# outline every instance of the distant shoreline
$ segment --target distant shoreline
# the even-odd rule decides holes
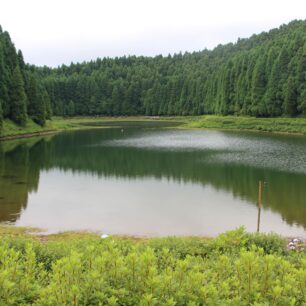
[[[30,120],[24,128],[16,125],[9,120],[5,120],[0,138],[0,141],[5,141],[47,135],[63,131],[80,129],[97,128],[106,128],[111,126],[93,125],[99,123],[131,122],[136,121],[151,122],[178,122],[183,123],[176,128],[207,130],[221,130],[244,131],[264,132],[289,135],[306,135],[306,118],[285,118],[281,117],[275,118],[265,118],[230,116],[202,115],[204,116],[190,116],[184,117],[180,116],[174,117],[155,117],[142,116],[120,117],[76,117],[68,118],[56,117],[52,120],[48,121],[44,127],[40,127]]]

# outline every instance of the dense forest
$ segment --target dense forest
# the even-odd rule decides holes
[[[53,114],[63,116],[86,115],[177,115],[226,114],[248,115],[265,117],[306,115],[306,20],[303,21],[293,21],[276,29],[253,36],[247,39],[240,39],[234,44],[219,45],[215,49],[189,53],[150,57],[136,56],[98,59],[94,61],[61,66],[56,68],[30,66],[25,64],[21,52],[16,52],[8,33],[0,31],[0,117],[9,118],[20,124],[24,124],[27,116],[42,125]]]
[[[25,64],[22,53],[19,49],[18,53],[12,42],[8,32],[2,30],[0,25],[0,128],[2,125],[3,119],[7,118],[22,126],[25,125],[28,117],[41,126],[45,124],[46,119],[50,119],[52,114],[49,96],[42,81],[39,80],[35,68]]]

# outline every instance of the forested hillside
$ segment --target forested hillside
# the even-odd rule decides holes
[[[131,115],[139,114],[152,115],[180,115],[217,114],[241,114],[259,116],[277,116],[284,115],[295,116],[306,112],[306,21],[294,21],[289,24],[259,35],[254,35],[248,39],[239,39],[236,44],[220,45],[211,51],[206,50],[199,52],[180,54],[165,57],[159,56],[153,57],[124,57],[112,59],[108,58],[100,59],[86,63],[73,64],[55,69],[40,68],[40,72],[43,77],[52,102],[54,113],[60,115]]]
[[[133,56],[117,58],[107,58],[55,68],[29,66],[24,64],[21,52],[17,53],[8,33],[0,31],[0,91],[1,117],[9,118],[20,124],[24,124],[27,116],[42,125],[51,115],[51,107],[54,114],[67,116],[82,115],[166,115],[231,114],[271,117],[284,115],[295,116],[306,114],[306,21],[293,21],[287,25],[244,39],[240,39],[234,44],[220,45],[211,51],[207,50],[192,53],[176,54],[172,56],[140,57]]]
[[[21,51],[16,51],[15,47],[10,38],[8,32],[3,32],[0,25],[0,127],[2,126],[3,118],[8,118],[20,125],[25,125],[28,117],[40,125],[44,125],[46,119],[51,118],[51,109],[50,100],[47,92],[41,81],[39,81],[36,73],[34,67],[30,67],[24,63],[23,56]]]

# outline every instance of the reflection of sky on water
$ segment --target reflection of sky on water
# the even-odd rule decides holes
[[[42,228],[47,228],[49,232],[54,232],[68,230],[92,230],[115,234],[160,236],[173,235],[216,235],[227,230],[233,229],[240,225],[244,225],[249,231],[256,231],[257,221],[257,207],[244,200],[235,197],[221,190],[217,190],[213,187],[190,183],[180,183],[170,180],[150,178],[141,179],[127,179],[111,177],[101,178],[87,174],[75,174],[71,172],[63,172],[59,170],[42,171],[39,193],[30,193],[28,206],[22,213],[15,224],[19,226],[34,226]],[[289,236],[298,235],[306,235],[304,228],[295,225],[290,226],[282,220],[280,215],[264,208],[261,217],[261,230],[267,232],[274,231]]]
[[[259,167],[270,168],[279,170],[306,174],[306,141],[302,142],[288,142],[288,138],[284,136],[280,136],[274,139],[266,138],[264,134],[259,135],[248,133],[222,132],[218,131],[196,131],[180,130],[182,131],[153,132],[123,139],[111,140],[101,144],[104,145],[122,147],[132,147],[152,150],[166,150],[179,151],[202,150],[214,150],[214,155],[209,157],[214,161],[229,163],[236,163]]]

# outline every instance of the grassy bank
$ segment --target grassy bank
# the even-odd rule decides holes
[[[51,120],[47,121],[44,127],[42,127],[36,124],[31,120],[28,119],[26,126],[22,127],[16,124],[9,120],[5,120],[0,134],[0,138],[14,138],[14,136],[18,136],[22,137],[28,135],[42,134],[48,132],[54,132],[58,131],[75,129],[79,128],[83,128],[87,127],[81,124],[83,123],[88,122],[94,123],[92,122],[97,122],[103,120],[108,120],[104,118],[85,118],[87,117],[81,118],[67,118],[55,117]]]
[[[208,116],[190,117],[186,118],[186,123],[185,127],[189,128],[210,129],[221,129],[244,130],[249,130],[270,132],[293,133],[302,134],[306,134],[306,118],[262,118],[248,117],[226,116],[218,116],[210,115]]]
[[[25,229],[2,227],[0,231],[0,305],[7,305],[218,305],[304,305],[306,285],[306,254],[294,252],[287,253],[284,240],[276,235],[248,234],[242,229],[225,233],[214,239],[196,238],[176,238],[142,239],[111,237],[102,240],[99,235],[87,233],[67,233],[48,236],[30,235],[26,233]]]
[[[275,132],[299,134],[306,134],[306,118],[260,118],[248,117],[226,116],[219,116],[210,115],[206,116],[184,117],[161,117],[153,119],[148,117],[144,117],[140,116],[136,117],[83,117],[67,118],[55,117],[51,120],[47,121],[46,125],[42,127],[36,124],[29,119],[25,127],[20,127],[9,120],[5,120],[0,136],[0,139],[20,138],[28,136],[33,136],[51,132],[76,129],[92,128],[93,126],[88,126],[85,124],[91,124],[100,122],[133,121],[174,121],[184,123],[179,127],[187,128],[210,129],[248,130],[258,131]]]
[[[31,120],[28,119],[26,126],[22,127],[16,124],[9,120],[4,120],[3,127],[0,133],[0,139],[8,139],[21,138],[29,136],[33,136],[51,132],[57,132],[65,130],[81,129],[92,128],[94,123],[105,122],[109,122],[136,121],[155,121],[157,120],[144,117],[136,117],[130,116],[132,117],[77,117],[71,118],[55,117],[51,120],[47,121],[44,127],[42,127],[36,124]],[[162,118],[159,120],[169,120],[174,121],[175,118]]]

